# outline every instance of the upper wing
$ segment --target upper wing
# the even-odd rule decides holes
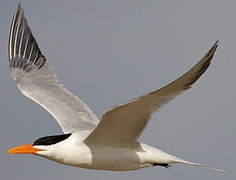
[[[186,73],[179,78],[168,85],[158,90],[148,94],[135,99],[129,102],[120,105],[104,113],[102,119],[92,133],[87,137],[86,141],[90,141],[102,143],[118,142],[122,142],[133,141],[137,139],[145,127],[149,120],[151,115],[156,111],[158,111],[161,106],[165,104],[172,99],[177,95],[190,88],[193,83],[204,73],[210,64],[212,58],[216,50],[218,41],[214,45],[201,60],[191,69]]]
[[[14,15],[10,31],[9,44],[9,52],[10,70],[12,78],[17,82],[17,86],[24,95],[33,100],[39,104],[53,115],[65,133],[78,131],[91,130],[96,126],[98,121],[95,115],[79,98],[75,96],[66,89],[58,82],[56,75],[44,56],[42,54],[34,37],[33,36],[25,18],[23,10],[18,3],[18,5]]]

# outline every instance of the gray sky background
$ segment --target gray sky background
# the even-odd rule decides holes
[[[236,0],[177,0],[96,0],[22,0],[22,5],[33,33],[36,38],[41,49],[57,73],[59,80],[71,91],[85,101],[100,118],[104,111],[120,103],[159,88],[174,80],[190,68],[203,56],[216,40],[220,40],[219,46],[211,66],[190,91],[179,96],[155,114],[141,137],[143,142],[185,159],[211,165],[231,171],[228,175],[210,170],[182,165],[174,165],[169,169],[157,167],[142,169],[137,171],[123,172],[96,171],[66,166],[38,157],[29,155],[7,155],[6,151],[11,147],[31,143],[39,137],[62,133],[55,120],[43,109],[25,97],[19,92],[9,74],[7,49],[9,29],[12,17],[18,1],[14,0],[1,0],[0,13],[0,109],[1,116],[0,137],[0,180],[44,180],[83,179],[114,180],[127,179],[131,180],[146,179],[155,179],[168,180],[172,179],[193,180],[203,179],[208,180],[226,180],[235,179],[236,125],[235,97],[236,87],[235,81],[236,57],[235,53],[236,27]]]

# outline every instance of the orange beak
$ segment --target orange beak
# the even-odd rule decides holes
[[[33,144],[28,144],[30,145],[24,145],[13,148],[9,150],[8,149],[8,154],[36,154],[36,152],[41,151],[45,151],[42,149],[40,149],[33,147]]]

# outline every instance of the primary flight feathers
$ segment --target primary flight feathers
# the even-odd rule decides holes
[[[190,88],[193,83],[205,72],[208,67],[213,56],[216,50],[218,41],[217,41],[204,57],[190,70],[182,76],[173,82],[166,86],[158,90],[130,101],[126,103],[120,105],[104,113],[102,118],[95,130],[91,134],[88,139],[98,140],[100,137],[103,142],[108,141],[113,139],[122,141],[131,140],[137,139],[148,122],[152,113],[159,110],[160,107],[165,104],[172,99],[177,95]]]
[[[17,86],[21,91],[24,95],[33,100],[39,104],[52,114],[58,122],[62,129],[65,134],[70,132],[90,130],[94,128],[98,122],[97,118],[93,112],[89,109],[87,105],[82,102],[79,98],[75,96],[66,89],[58,81],[55,73],[45,58],[42,54],[34,38],[28,25],[22,9],[19,4],[15,12],[13,19],[10,33],[9,44],[9,50],[10,68],[11,74],[13,78],[17,82]]]

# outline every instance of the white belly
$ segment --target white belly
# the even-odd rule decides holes
[[[132,149],[127,148],[109,147],[101,147],[97,146],[97,147],[87,148],[90,150],[86,152],[82,152],[79,154],[80,158],[78,158],[75,162],[74,160],[73,166],[76,166],[84,168],[92,169],[107,170],[122,171],[129,170],[133,170],[141,168],[140,164],[140,160],[136,152]],[[68,164],[71,165],[73,164]]]
[[[88,146],[83,143],[75,145],[71,145],[71,147],[59,146],[59,144],[55,147],[55,151],[53,152],[53,148],[49,151],[53,153],[47,154],[47,151],[39,151],[38,155],[57,162],[68,165],[73,166],[91,169],[108,170],[120,171],[133,170],[138,169],[143,167],[139,157],[135,149],[127,147],[110,147],[92,146]]]
[[[77,144],[71,144],[71,143],[67,146],[63,145],[62,147],[58,142],[58,145],[55,145],[55,151],[52,149],[49,151],[54,153],[50,154],[47,154],[47,151],[39,151],[40,155],[54,161],[64,164],[72,166],[85,168],[90,169],[108,170],[121,171],[136,170],[144,167],[148,167],[159,161],[160,163],[162,162],[155,158],[165,152],[160,152],[156,149],[146,145],[137,143],[133,145],[119,146],[101,146],[91,145],[87,146],[87,145],[83,143]]]
[[[129,170],[133,170],[141,168],[140,165],[140,160],[137,154],[134,149],[125,148],[119,147],[105,147],[101,148],[96,148],[96,150],[94,151],[92,150],[91,152],[92,156],[92,160],[91,167],[89,168],[96,169],[107,170],[122,171]]]

